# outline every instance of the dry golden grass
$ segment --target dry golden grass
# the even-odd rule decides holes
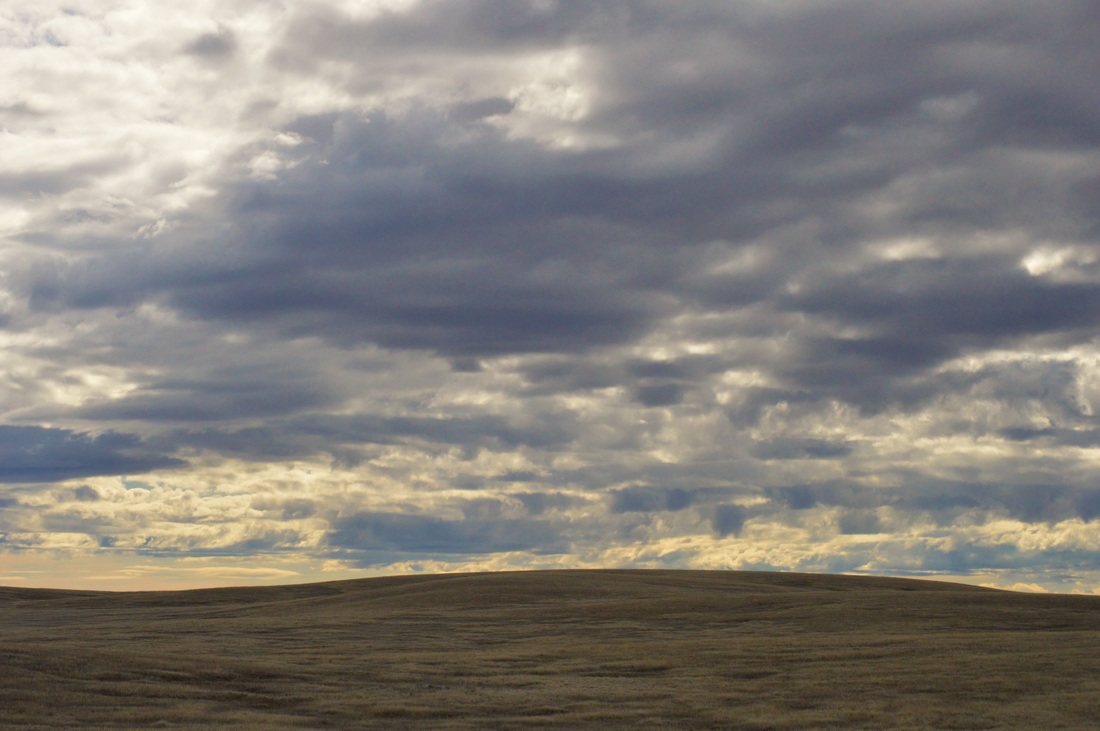
[[[296,586],[118,594],[0,588],[0,729],[110,728],[251,729],[431,728],[440,729],[624,728],[683,729],[1053,729],[1100,727],[1100,598],[1017,594],[935,582],[793,574],[662,571],[565,571],[399,577]]]

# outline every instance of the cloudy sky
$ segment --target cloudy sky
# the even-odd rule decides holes
[[[905,2],[850,0],[366,0],[268,1],[7,0],[0,9],[0,531],[0,583],[65,587],[148,588],[305,581],[419,571],[611,566],[821,571],[943,577],[1008,587],[1100,592],[1100,7],[1093,0]]]

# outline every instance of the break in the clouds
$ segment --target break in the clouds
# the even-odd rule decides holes
[[[188,5],[81,0],[63,5],[17,2],[0,11],[0,341],[0,580],[38,584],[135,586],[348,576],[366,572],[571,566],[734,567],[954,576],[976,582],[1100,590],[1100,370],[1100,11],[1084,0],[927,3],[404,0],[290,4],[225,2]]]

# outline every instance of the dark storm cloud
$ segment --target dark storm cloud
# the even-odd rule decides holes
[[[243,539],[229,541],[217,546],[211,546],[202,537],[186,535],[163,535],[149,538],[133,549],[135,553],[145,556],[168,557],[178,557],[182,554],[195,557],[215,557],[252,556],[284,552],[293,552],[309,542],[308,538],[292,528],[274,527]],[[114,545],[118,542],[114,536],[102,535],[97,537],[105,548]],[[73,526],[79,531],[79,524]]]
[[[529,362],[520,373],[530,385],[534,394],[602,389],[616,386],[624,380],[626,375],[622,369],[610,364],[570,358],[554,358]]]
[[[964,575],[978,571],[1005,569],[1031,569],[1038,565],[1043,566],[1045,575],[1055,577],[1062,572],[1071,573],[1097,565],[1100,557],[1096,551],[1083,548],[1049,549],[1024,549],[1012,544],[986,545],[966,544],[953,549],[931,548],[916,551],[906,562],[914,569],[920,572],[954,573]]]
[[[521,493],[512,493],[509,497],[521,502],[530,515],[537,517],[549,511],[566,509],[582,504],[583,500],[571,495],[557,492],[525,492]]]
[[[932,333],[942,338],[961,338],[976,344],[1037,333],[1092,328],[1100,319],[1100,283],[1051,283],[1029,275],[1018,266],[988,257],[982,259],[893,263],[863,270],[856,276],[838,277],[793,298],[792,306],[800,311],[836,317],[843,321],[876,327],[884,333]],[[928,345],[897,353],[887,345],[876,349],[874,340],[868,339],[865,345],[852,346],[853,353],[867,358],[909,360],[932,348]],[[931,358],[943,357],[933,350]]]
[[[982,510],[1003,514],[1026,523],[1051,523],[1074,518],[1089,521],[1100,515],[1100,492],[1095,488],[1086,488],[1061,484],[1030,484],[1014,485],[951,483],[917,485],[899,502],[905,507],[923,509],[949,514],[967,510]]]
[[[632,399],[643,406],[675,405],[680,402],[691,385],[723,371],[729,365],[720,358],[707,356],[690,356],[663,360],[625,359],[620,361],[604,358],[559,357],[531,358],[521,366],[519,373],[527,384],[526,394],[533,395],[589,391],[629,384]]]
[[[664,65],[620,62],[641,53],[664,54],[661,42],[635,46],[628,35],[610,34],[593,61],[603,91],[589,126],[613,132],[642,131],[680,138],[696,129],[726,130],[718,155],[685,170],[653,168],[644,179],[627,172],[629,161],[646,156],[640,147],[582,156],[530,149],[489,134],[463,151],[408,151],[407,138],[430,150],[440,121],[376,119],[361,129],[346,120],[325,159],[356,159],[338,178],[370,181],[369,170],[383,167],[416,198],[417,216],[398,194],[365,197],[356,208],[384,202],[391,215],[344,221],[339,233],[317,227],[287,239],[296,251],[303,239],[345,261],[373,255],[402,289],[377,303],[342,295],[339,277],[275,287],[287,307],[331,312],[343,333],[394,345],[470,354],[577,349],[634,338],[668,312],[655,297],[696,297],[711,307],[755,303],[872,329],[857,339],[802,339],[791,363],[776,364],[795,390],[829,394],[872,407],[892,401],[897,380],[932,367],[964,350],[1040,333],[1084,331],[1096,324],[1098,288],[1090,283],[1051,283],[1029,276],[1016,265],[1016,253],[864,265],[851,275],[806,269],[814,277],[793,296],[779,287],[806,267],[799,254],[780,251],[751,276],[692,274],[713,238],[747,242],[779,225],[828,220],[812,241],[797,242],[838,258],[863,237],[936,230],[931,211],[965,205],[952,220],[960,235],[998,228],[1050,230],[1050,222],[1031,217],[1060,210],[1059,191],[1045,192],[1046,173],[1011,169],[1013,186],[959,200],[950,188],[909,193],[896,220],[873,223],[852,209],[849,202],[913,173],[951,167],[959,157],[1007,144],[1028,147],[1048,129],[1027,117],[999,116],[1022,92],[983,57],[991,43],[1008,49],[1040,40],[1081,17],[1083,6],[1065,5],[1058,17],[1002,14],[976,3],[945,10],[873,8],[857,3],[822,12],[767,14],[714,24],[714,8],[694,14],[655,6],[618,6],[613,10],[671,39],[701,33],[704,22],[760,67],[768,85],[736,71],[735,57],[687,52],[703,84],[674,84],[632,74]],[[438,33],[437,13],[473,18],[475,3],[460,12],[429,4],[385,27],[391,39]],[[630,386],[636,401],[647,406],[674,405],[684,397],[682,381],[653,378]],[[537,42],[556,42],[562,28],[592,14],[555,7],[539,20],[523,11]],[[1081,67],[1067,56],[1068,66],[1053,69],[1060,105],[1087,108],[1092,90],[1075,83]],[[402,252],[419,256],[416,281],[406,277],[391,253],[399,240]],[[1069,121],[1057,144],[1085,144],[1087,126]],[[975,158],[968,180],[979,184],[1004,170]],[[247,291],[244,300],[261,303],[266,317],[281,310],[280,298]],[[492,256],[492,292],[480,278],[485,255]],[[208,315],[220,300],[202,294],[196,311]],[[591,385],[626,380],[619,374],[593,375]],[[221,317],[248,316],[228,302]],[[377,324],[356,314],[387,313]],[[758,211],[771,208],[786,211],[778,218]],[[384,141],[386,153],[374,153],[374,140]],[[295,169],[318,182],[309,165]],[[1034,33],[1017,30],[1021,17]],[[1035,200],[1018,205],[1030,189]],[[837,31],[822,35],[819,22]]]
[[[647,407],[674,406],[684,401],[693,383],[704,380],[707,376],[724,369],[718,359],[702,357],[685,357],[676,359],[660,360],[632,360],[625,364],[629,377],[620,380],[626,383],[633,381],[630,394],[638,404]]]
[[[483,448],[510,450],[522,447],[545,449],[562,449],[572,442],[574,435],[571,415],[562,413],[543,413],[512,419],[489,415],[442,417],[383,417],[368,415],[347,416],[324,414],[308,414],[286,419],[269,421],[265,426],[231,430],[218,429],[177,431],[162,440],[167,444],[179,444],[208,449],[253,459],[300,458],[325,453],[339,453],[342,448],[370,445],[410,444],[457,446],[472,450]],[[525,475],[519,475],[509,479],[517,481]]]
[[[716,534],[721,537],[740,534],[749,513],[741,506],[734,504],[717,505],[713,510],[711,517],[711,525]]]
[[[1039,442],[1062,446],[1089,448],[1095,448],[1100,446],[1100,429],[1095,428],[1089,429],[1045,428],[1023,427],[1008,427],[998,431],[998,434],[1006,439],[1017,442]]]
[[[304,159],[277,182],[248,184],[236,190],[229,214],[236,223],[241,268],[204,271],[210,260],[168,282],[145,282],[150,288],[169,287],[173,304],[192,315],[231,322],[269,324],[290,335],[319,335],[339,344],[373,342],[392,347],[424,348],[460,358],[513,352],[582,350],[593,345],[620,342],[640,334],[666,305],[642,282],[656,263],[644,258],[634,261],[630,242],[599,220],[576,222],[604,196],[600,189],[615,191],[619,184],[568,169],[572,165],[483,129],[475,141],[458,147],[445,143],[447,120],[431,111],[414,111],[400,119],[379,113],[364,121],[345,114],[317,134],[331,142],[306,146]],[[99,288],[99,281],[76,282],[76,287]],[[103,292],[104,299],[127,295]],[[589,196],[575,189],[594,188]]]
[[[836,459],[848,456],[854,449],[851,445],[843,441],[833,441],[821,439],[804,439],[780,438],[756,444],[753,448],[753,455],[761,459],[770,460],[814,459]]]
[[[328,537],[329,545],[338,548],[381,552],[455,554],[485,554],[506,551],[533,550],[547,553],[564,552],[565,544],[550,524],[538,521],[493,518],[489,519],[448,520],[427,516],[390,513],[360,513],[339,518],[334,523]]]
[[[140,420],[150,422],[177,422],[219,420],[229,417],[248,417],[282,415],[333,404],[334,400],[323,384],[310,381],[299,374],[266,373],[267,380],[256,380],[255,373],[231,372],[216,373],[205,379],[182,379],[155,381],[125,397],[105,403],[92,403],[78,411],[83,417],[100,420]]]
[[[74,490],[74,496],[78,501],[87,502],[92,502],[99,501],[101,498],[100,494],[93,488],[84,484]]]
[[[683,510],[691,506],[695,499],[693,492],[682,488],[667,488],[643,486],[614,490],[610,494],[611,501],[609,510],[613,513],[671,511]]]
[[[186,466],[185,462],[152,451],[134,435],[111,432],[93,435],[62,429],[34,427],[0,426],[0,483],[45,483],[92,476],[137,474],[158,469],[170,469]]]
[[[875,534],[883,531],[882,521],[875,512],[868,510],[850,510],[843,513],[839,519],[838,526],[840,533],[848,535]]]
[[[913,405],[929,398],[986,381],[978,391],[997,389],[999,398],[1037,397],[1035,385],[1020,379],[1021,365],[992,367],[967,376],[951,374],[925,380],[923,375],[945,360],[1041,335],[1057,337],[1068,343],[1086,341],[1100,320],[1100,284],[1047,282],[996,261],[980,260],[894,263],[862,271],[859,275],[827,279],[790,299],[791,310],[825,318],[826,322],[858,327],[866,334],[842,337],[803,337],[787,362],[775,364],[793,391],[841,398],[867,409],[877,410],[892,402]],[[1055,399],[1055,381],[1065,389],[1064,379],[1075,366],[1066,363],[1032,365],[1031,370],[1055,379],[1041,388],[1044,401]]]
[[[966,2],[935,8],[852,2],[805,8],[690,6],[660,3],[506,4],[472,2],[419,4],[410,11],[354,21],[329,10],[305,9],[291,25],[273,59],[336,58],[369,75],[379,57],[436,63],[489,44],[500,54],[586,43],[584,82],[594,87],[591,112],[575,128],[622,139],[614,148],[586,151],[547,148],[508,135],[482,120],[517,114],[517,98],[480,97],[441,110],[424,104],[405,112],[331,113],[301,118],[285,127],[304,138],[276,179],[228,184],[218,233],[200,228],[175,237],[195,237],[210,255],[114,263],[102,277],[84,269],[64,273],[51,295],[93,305],[159,296],[193,317],[352,345],[363,343],[436,351],[464,364],[504,353],[573,353],[632,341],[689,306],[717,312],[752,306],[758,323],[775,314],[800,313],[834,327],[857,326],[869,332],[859,337],[797,336],[782,362],[764,363],[784,376],[791,391],[838,397],[875,408],[896,401],[899,381],[967,350],[1043,333],[1081,334],[1096,325],[1100,289],[1091,282],[1055,282],[1029,276],[1017,265],[1021,250],[873,264],[857,258],[859,245],[888,236],[1036,232],[1073,238],[1096,218],[1065,203],[1077,176],[1003,160],[1006,151],[1089,148],[1096,88],[1086,73],[1095,15],[1085,3],[1063,2],[1048,14],[1021,3]],[[588,384],[626,385],[644,406],[676,406],[699,375],[632,379],[617,369],[590,373]],[[753,270],[716,272],[715,241],[729,257],[751,243],[767,252]],[[895,186],[891,215],[873,218],[861,204]],[[707,153],[683,158],[671,149],[710,139]],[[1014,52],[1028,55],[1032,68],[1010,61]]]
[[[529,418],[522,417],[512,420],[490,415],[481,415],[463,418],[403,417],[379,418],[366,416],[344,419],[328,417],[304,418],[294,421],[293,428],[295,432],[360,442],[386,443],[395,439],[419,439],[436,443],[479,446],[492,444],[509,449],[521,446],[548,448],[558,447],[568,443],[573,438],[567,427],[569,415],[534,414]]]
[[[635,386],[633,390],[633,397],[641,406],[650,407],[672,406],[680,403],[684,397],[685,387],[681,384],[673,382],[657,382],[655,383],[645,383]]]
[[[852,481],[827,481],[765,488],[762,492],[772,500],[772,506],[801,511],[822,507],[843,509],[839,527],[844,534],[876,532],[881,525],[880,518],[873,510],[886,507],[904,514],[923,514],[941,525],[950,525],[963,515],[969,514],[978,521],[993,516],[1006,517],[1028,523],[1053,523],[1074,518],[1088,521],[1100,516],[1100,488],[1067,484],[1013,484],[953,481],[930,478],[915,473],[903,476],[895,487],[872,487]],[[772,510],[766,506],[753,509],[766,514]]]

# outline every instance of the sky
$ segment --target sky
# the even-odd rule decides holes
[[[859,0],[354,0],[266,1],[6,0],[0,8],[0,421],[0,584],[73,588],[136,589],[299,582],[416,572],[602,567],[786,570],[929,577],[1029,590],[1100,592],[1100,6],[1094,0],[903,2]]]

